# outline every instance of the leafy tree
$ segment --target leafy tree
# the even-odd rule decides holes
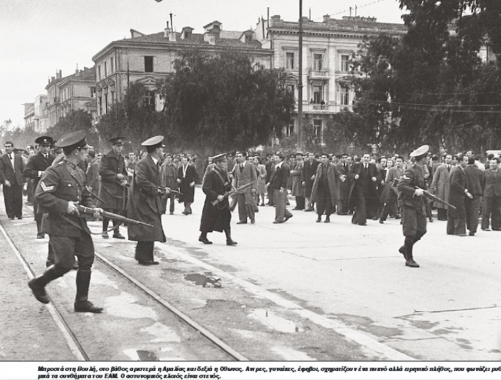
[[[294,103],[293,94],[285,88],[288,75],[284,70],[270,70],[252,62],[247,55],[233,51],[224,51],[218,54],[209,55],[198,51],[189,51],[181,54],[174,64],[175,74],[157,83],[165,103],[164,113],[172,127],[172,133],[180,144],[212,152],[238,149],[242,150],[268,142],[271,136],[281,136],[283,127],[290,122]]]
[[[95,129],[92,124],[92,115],[84,110],[73,110],[65,116],[60,118],[58,122],[52,127],[47,129],[47,134],[57,140],[63,135],[67,133],[80,130],[84,130],[87,132],[87,136],[86,140],[89,145],[98,146],[99,142],[99,138]]]

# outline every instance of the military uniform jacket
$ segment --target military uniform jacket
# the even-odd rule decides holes
[[[417,187],[424,189],[426,185],[424,177],[424,171],[419,165],[415,164],[406,169],[403,175],[400,179],[397,188],[399,192],[399,198],[402,202],[404,207],[410,207],[420,211],[425,212],[425,196],[415,196],[414,193]]]
[[[40,208],[40,212],[45,213],[49,213],[47,219],[44,219],[44,231],[50,235],[72,237],[79,237],[83,231],[90,234],[90,232],[85,219],[73,214],[66,214],[69,201],[93,208],[95,207],[90,193],[86,188],[85,175],[81,168],[63,159],[56,165],[48,168],[40,180],[35,192],[35,198]]]
[[[134,241],[156,241],[165,242],[166,240],[162,226],[161,218],[162,206],[158,187],[161,185],[161,174],[160,167],[154,163],[153,158],[148,154],[137,163],[130,190],[129,199],[128,216],[130,218],[154,225],[154,228],[138,225],[128,225],[128,239]]]
[[[101,158],[100,168],[99,172],[101,179],[99,194],[99,198],[104,202],[98,201],[98,206],[103,208],[112,209],[125,209],[126,190],[121,184],[116,175],[121,174],[127,179],[128,175],[125,165],[124,155],[120,154],[117,154],[112,150]]]
[[[47,152],[47,157],[46,159],[42,153],[38,153],[38,154],[30,156],[27,165],[26,165],[23,173],[23,177],[28,178],[33,180],[33,191],[34,193],[42,175],[42,172],[45,172],[48,167],[54,162],[55,156]],[[34,203],[34,211],[35,215],[40,214],[38,204],[35,198]]]

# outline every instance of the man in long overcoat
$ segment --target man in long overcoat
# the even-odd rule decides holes
[[[337,192],[339,187],[338,182],[344,181],[345,177],[338,172],[336,165],[330,163],[328,155],[324,153],[321,156],[321,163],[317,168],[311,194],[311,201],[316,204],[318,217],[316,222],[321,222],[321,216],[325,213],[326,217],[324,222],[326,223],[330,222],[330,215],[334,212],[337,201]]]
[[[431,191],[439,198],[447,202],[448,202],[449,198],[450,186],[449,178],[451,171],[453,167],[452,162],[452,155],[448,154],[445,157],[445,162],[436,169],[431,186]],[[447,206],[439,202],[434,202],[433,206],[437,208],[438,216],[438,220],[447,221]]]
[[[270,185],[274,190],[275,217],[274,224],[283,223],[294,216],[286,209],[287,191],[287,185],[290,174],[290,167],[284,162],[284,156],[280,153],[276,153],[274,156],[275,166],[275,170],[270,181]]]
[[[167,187],[170,189],[177,190],[178,186],[177,179],[177,173],[178,169],[172,160],[172,155],[167,154],[164,161],[161,166],[161,187]],[[175,208],[175,195],[173,192],[162,197],[162,210],[164,214],[167,209],[167,203],[170,199],[169,211],[170,215],[173,215]]]
[[[483,194],[484,176],[484,172],[475,165],[475,156],[470,155],[468,159],[468,164],[464,170],[467,178],[467,187],[473,198],[465,197],[466,215],[466,224],[470,236],[474,236],[477,231],[481,203],[481,199]]]
[[[296,206],[294,210],[305,210],[305,205],[304,188],[302,184],[302,175],[304,164],[303,154],[299,151],[296,155],[296,163],[291,168],[291,174],[292,182],[291,191],[291,195],[295,197],[296,201]]]
[[[352,223],[363,226],[367,225],[367,217],[373,215],[378,204],[377,181],[378,172],[375,164],[369,162],[370,158],[370,154],[364,154],[362,158],[362,162],[353,165],[351,174],[352,182],[352,186],[350,190],[350,204],[353,202],[355,206],[355,212],[352,218]]]
[[[160,189],[161,177],[161,172],[160,167],[163,148],[162,146],[163,136],[155,136],[143,142],[142,145],[146,147],[147,153],[136,165],[135,171],[130,189],[128,213],[129,218],[135,219],[155,226],[151,227],[139,225],[129,225],[128,230],[128,240],[137,241],[135,253],[135,258],[141,266],[155,265],[160,264],[153,259],[154,241],[166,242],[166,238],[162,226],[161,217],[162,213],[161,198],[168,191]]]
[[[109,212],[117,214],[123,214],[126,208],[126,202],[127,198],[126,189],[128,176],[124,157],[122,153],[124,141],[124,137],[115,137],[109,140],[112,144],[112,149],[101,158],[100,168],[99,172],[101,179],[98,206]],[[124,239],[126,238],[119,233],[119,222],[113,220],[114,229],[113,238]],[[107,231],[109,222],[108,218],[103,217],[102,234],[102,238],[108,238],[108,233]]]
[[[303,167],[302,178],[302,183],[304,187],[304,194],[306,201],[306,206],[305,211],[314,211],[313,204],[310,199],[314,180],[317,169],[319,162],[315,157],[314,153],[309,153],[308,158],[304,163]]]
[[[349,174],[352,166],[348,162],[348,154],[342,154],[340,162],[336,166],[339,173],[345,176],[345,181],[339,181],[338,184],[337,214],[340,215],[347,215],[349,212],[348,202],[349,198],[350,186]]]
[[[220,154],[212,158],[214,166],[205,176],[203,183],[202,189],[206,196],[201,219],[199,241],[205,244],[212,244],[207,237],[207,233],[215,231],[220,232],[224,231],[227,239],[226,243],[229,247],[238,244],[231,237],[231,231],[230,227],[231,215],[228,198],[223,195],[232,189],[231,182],[228,176],[226,154]],[[212,203],[218,200],[215,205]]]
[[[464,169],[467,165],[468,161],[468,157],[466,155],[459,158],[459,165],[452,169],[449,179],[450,185],[449,203],[455,207],[455,209],[448,207],[447,234],[452,235],[466,236],[466,218],[465,197],[473,198],[467,187],[467,178]]]
[[[36,189],[39,181],[47,168],[51,165],[55,158],[55,156],[50,153],[50,147],[53,142],[53,138],[49,136],[41,136],[34,141],[39,145],[39,150],[38,154],[30,156],[30,157],[23,173],[24,178],[29,178],[33,180],[33,193]],[[42,230],[42,218],[43,214],[40,210],[38,203],[33,196],[33,207],[34,215],[37,226],[37,239],[44,239],[44,234]]]
[[[24,163],[22,157],[14,152],[14,146],[12,142],[8,141],[4,144],[6,153],[0,157],[0,181],[3,185],[4,200],[6,212],[9,219],[13,219],[16,217],[22,219],[22,194],[24,182],[23,181]]]
[[[485,170],[484,175],[484,195],[483,193],[484,200],[482,216],[482,230],[486,231],[490,231],[489,225],[491,220],[491,226],[492,230],[501,230],[501,171],[499,168],[500,159],[496,157],[492,157],[489,162],[489,168]]]
[[[181,164],[178,170],[178,174],[177,181],[179,185],[179,190],[182,194],[179,199],[180,202],[184,202],[185,209],[183,212],[184,215],[192,214],[191,204],[194,202],[194,194],[196,179],[196,172],[194,166],[189,164],[188,158],[184,155],[181,160]]]
[[[237,162],[233,170],[234,187],[237,188],[250,184],[252,184],[246,188],[239,191],[236,193],[238,207],[239,221],[237,224],[246,224],[249,217],[251,224],[255,224],[255,215],[254,208],[255,202],[254,197],[256,192],[257,182],[257,174],[254,165],[246,159],[246,153],[241,152],[237,152],[236,155]]]

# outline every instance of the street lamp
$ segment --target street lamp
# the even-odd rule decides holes
[[[298,141],[297,143],[299,151],[302,151],[303,143],[302,113],[303,84],[302,86],[302,47],[303,43],[302,39],[303,35],[302,24],[302,0],[299,0],[299,22],[298,26],[299,48],[299,54],[298,75],[299,79],[298,80]]]

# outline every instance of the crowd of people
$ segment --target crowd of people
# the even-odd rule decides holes
[[[48,136],[39,136],[33,149],[16,150],[12,142],[4,143],[5,153],[0,156],[0,180],[3,185],[5,208],[9,219],[22,218],[23,188],[33,208],[37,227],[37,238],[42,239],[48,234],[49,240],[46,272],[28,283],[35,296],[41,303],[49,303],[44,286],[72,269],[77,269],[77,293],[74,310],[99,313],[102,309],[94,306],[87,298],[94,252],[91,236],[81,209],[93,210],[93,217],[102,220],[102,239],[110,238],[125,239],[119,228],[121,222],[116,216],[127,216],[128,240],[136,241],[135,258],[140,266],[158,265],[154,257],[154,241],[166,242],[161,220],[162,214],[174,215],[176,202],[183,205],[182,215],[191,216],[196,186],[199,182],[206,197],[201,217],[199,242],[212,244],[207,234],[216,231],[225,233],[227,246],[238,245],[231,235],[231,212],[237,208],[238,224],[255,224],[260,207],[275,207],[274,224],[283,224],[293,217],[287,206],[294,202],[293,210],[316,213],[316,222],[329,223],[333,214],[351,215],[351,223],[363,227],[371,220],[384,224],[388,217],[401,219],[405,241],[399,251],[403,254],[406,266],[417,268],[412,252],[413,245],[426,233],[426,222],[433,222],[435,209],[438,220],[447,221],[446,233],[461,236],[476,235],[480,215],[482,231],[501,230],[501,176],[498,157],[490,156],[483,163],[472,153],[433,155],[425,145],[411,152],[409,160],[400,155],[382,156],[366,153],[361,155],[298,153],[286,156],[280,152],[263,156],[256,153],[237,152],[209,157],[204,168],[197,156],[186,154],[173,155],[164,151],[163,136],[155,136],[142,142],[145,152],[123,154],[124,138],[119,136],[109,139],[111,149],[103,154],[90,147],[85,140],[85,132],[79,131],[65,135],[58,142]]]

